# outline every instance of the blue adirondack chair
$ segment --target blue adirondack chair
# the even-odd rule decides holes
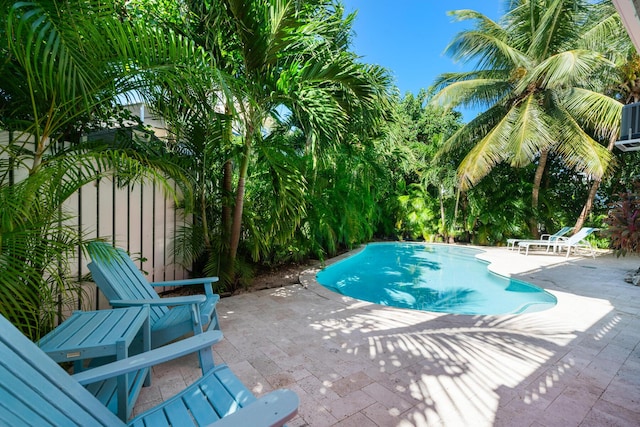
[[[123,249],[116,249],[104,242],[92,242],[88,246],[92,261],[88,264],[93,280],[107,298],[113,308],[148,304],[150,306],[151,344],[152,348],[156,348],[192,332],[198,334],[205,330],[220,330],[215,306],[221,297],[212,291],[212,283],[218,281],[217,277],[202,278],[149,283]],[[153,286],[178,286],[204,284],[205,294],[181,297],[160,298]],[[211,349],[204,349],[200,354],[202,367],[202,357],[212,361]]]
[[[222,338],[221,331],[209,331],[145,353],[115,362],[71,376],[15,328],[8,320],[0,315],[0,425],[7,426],[122,426],[127,425],[109,410],[86,389],[82,385],[102,381],[189,354],[201,348],[210,346]],[[175,396],[129,421],[128,426],[197,426],[213,424],[218,427],[229,426],[273,426],[282,425],[296,415],[299,401],[295,393],[286,389],[277,390],[258,399],[244,386],[226,365],[219,365],[205,373],[203,377]]]

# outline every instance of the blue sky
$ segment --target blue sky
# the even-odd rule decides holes
[[[401,93],[410,92],[417,94],[420,88],[428,88],[440,73],[471,69],[471,66],[453,62],[451,58],[443,53],[447,45],[459,31],[470,27],[470,22],[454,22],[446,12],[459,9],[471,9],[482,13],[493,19],[498,19],[503,13],[504,0],[394,0],[342,0],[347,13],[358,10],[358,14],[353,27],[356,34],[353,40],[353,51],[362,57],[363,62],[377,64],[390,70]],[[463,111],[465,121],[473,118],[474,112]]]

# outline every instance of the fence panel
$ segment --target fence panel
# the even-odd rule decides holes
[[[146,274],[149,281],[160,281],[187,278],[187,271],[175,262],[172,247],[176,230],[185,223],[185,219],[176,212],[173,197],[164,193],[163,189],[153,183],[136,184],[119,188],[111,179],[102,179],[84,186],[64,204],[63,209],[72,216],[70,225],[83,231],[86,239],[100,238],[126,250]],[[83,294],[71,308],[88,310],[109,308],[108,302],[92,282],[85,280],[82,283]],[[80,280],[88,275],[86,254],[78,248],[77,255],[70,261],[71,277]],[[26,176],[26,169],[18,167],[11,171],[11,182],[17,182]],[[6,145],[12,142],[13,135],[6,131],[0,131],[0,145]],[[0,151],[0,160],[8,157]]]

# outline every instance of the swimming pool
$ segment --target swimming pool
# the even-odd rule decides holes
[[[327,288],[344,295],[366,301],[384,305],[428,311],[478,315],[513,314],[540,311],[553,307],[557,301],[555,296],[532,284],[498,275],[489,271],[486,263],[474,257],[482,251],[476,249],[456,246],[409,243],[372,243],[356,254],[329,266],[319,272],[316,277],[317,281]]]

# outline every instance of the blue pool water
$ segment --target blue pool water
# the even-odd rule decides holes
[[[317,274],[317,281],[324,286],[343,295],[383,305],[428,311],[479,315],[512,314],[545,310],[554,306],[557,301],[555,297],[537,286],[491,273],[486,263],[474,257],[480,250],[455,246],[406,243],[376,243],[368,245],[360,252],[325,268]]]

